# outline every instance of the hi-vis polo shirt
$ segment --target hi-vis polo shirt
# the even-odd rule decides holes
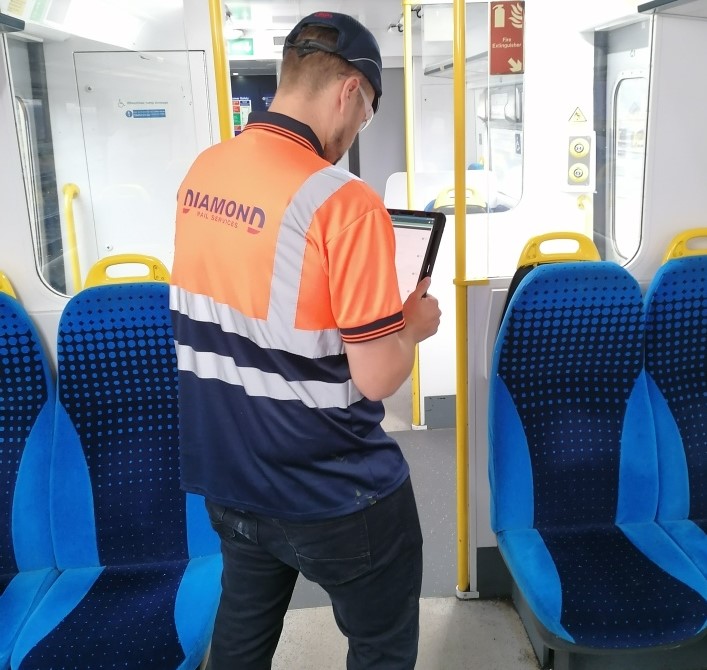
[[[410,473],[397,443],[382,431],[383,404],[365,399],[352,382],[343,342],[363,342],[396,332],[405,327],[394,262],[395,248],[393,225],[381,200],[365,183],[322,158],[321,144],[309,127],[281,114],[252,114],[244,132],[234,139],[210,148],[198,157],[179,190],[174,261],[170,298],[179,371],[180,453],[182,487],[223,505],[290,520],[312,520],[346,515],[393,493]]]

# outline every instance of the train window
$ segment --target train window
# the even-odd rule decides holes
[[[28,41],[8,36],[8,52],[13,81],[16,120],[25,188],[38,266],[41,274],[48,283],[60,292],[66,292],[66,286],[61,228],[51,125],[49,121],[48,101],[43,46],[41,42]]]
[[[620,80],[617,84],[614,103],[613,170],[613,242],[617,260],[627,260],[633,257],[637,251],[640,243],[645,162],[645,148],[649,80],[644,77],[628,77]]]
[[[44,282],[56,292],[72,295],[81,289],[90,266],[105,256],[124,253],[148,254],[171,266],[176,191],[189,165],[200,150],[211,144],[211,117],[207,87],[205,47],[211,36],[200,36],[202,50],[187,50],[182,0],[166,0],[161,3],[111,2],[111,22],[100,16],[60,10],[56,4],[45,3],[29,12],[34,3],[19,3],[16,9],[28,21],[25,32],[6,36],[16,124],[37,269]]]

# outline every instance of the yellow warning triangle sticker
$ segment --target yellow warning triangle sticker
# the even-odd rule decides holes
[[[575,123],[583,123],[588,122],[584,114],[579,107],[577,107],[570,118],[570,122]]]

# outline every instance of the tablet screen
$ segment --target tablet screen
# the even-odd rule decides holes
[[[396,242],[396,267],[401,296],[403,302],[416,287],[422,276],[431,273],[444,224],[445,215],[433,212],[425,212],[410,210],[389,210],[394,226]]]

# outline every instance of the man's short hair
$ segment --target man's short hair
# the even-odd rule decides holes
[[[311,47],[312,43],[320,44],[335,50],[338,34],[335,29],[318,26],[307,26],[301,30],[295,42],[285,50],[281,70],[280,87],[286,90],[290,90],[301,87],[309,93],[316,93],[326,88],[334,78],[340,75],[361,77],[362,73],[343,58],[333,53]]]

